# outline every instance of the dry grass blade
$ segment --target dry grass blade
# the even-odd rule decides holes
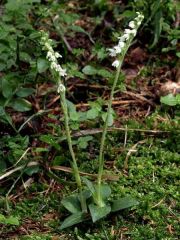
[[[23,166],[20,166],[9,171],[8,171],[4,174],[0,176],[0,181],[9,176],[18,171],[22,170],[24,168],[24,164]],[[40,164],[37,162],[29,162],[27,165],[27,167],[37,166]]]
[[[62,166],[52,166],[54,167],[50,167],[50,169],[63,171],[68,173],[72,173],[72,169],[68,167]],[[119,180],[119,176],[115,175],[111,175],[105,174],[103,175],[103,179],[111,181],[117,181]],[[79,172],[81,176],[87,176],[95,179],[97,178],[97,174],[93,174],[82,172],[81,171]]]

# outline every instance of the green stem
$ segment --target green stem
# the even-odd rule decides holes
[[[99,162],[99,167],[97,181],[97,202],[100,207],[103,207],[104,205],[101,194],[101,185],[103,172],[104,164],[104,159],[103,155],[104,151],[104,148],[106,137],[108,126],[109,119],[111,112],[112,103],[116,86],[118,81],[121,70],[122,64],[126,53],[129,47],[132,40],[130,38],[125,49],[124,50],[123,54],[120,56],[119,57],[119,62],[120,62],[116,72],[116,74],[111,91],[109,100],[108,105],[107,114],[103,128],[103,131],[100,145]]]
[[[78,189],[79,189],[80,197],[81,207],[83,212],[87,212],[87,209],[86,202],[83,197],[82,188],[82,184],[81,180],[77,163],[74,152],[73,150],[71,137],[69,125],[69,121],[67,105],[66,101],[65,92],[61,92],[60,94],[61,98],[61,105],[64,115],[65,124],[65,128],[67,139],[69,149],[72,159],[72,167],[74,174]]]
[[[117,69],[116,74],[113,85],[111,91],[108,106],[106,119],[103,128],[103,132],[101,140],[100,148],[99,159],[99,167],[97,181],[97,201],[99,206],[102,207],[104,204],[101,197],[101,186],[102,178],[104,163],[104,159],[103,155],[105,142],[107,131],[109,119],[111,113],[111,109],[114,93],[117,83],[117,82],[119,78],[120,71],[121,69],[122,61],[120,61],[120,63]]]
[[[97,202],[98,206],[103,207],[104,205],[101,194],[101,185],[103,172],[104,164],[104,158],[103,154],[104,152],[104,148],[106,137],[108,125],[109,119],[111,112],[112,103],[115,90],[119,77],[121,70],[122,64],[127,51],[130,46],[131,42],[132,42],[133,38],[130,38],[128,41],[126,46],[122,54],[123,55],[120,55],[118,60],[120,62],[116,72],[116,74],[111,91],[109,100],[108,105],[107,114],[105,122],[103,127],[103,131],[100,145],[99,162],[99,167],[97,181]]]

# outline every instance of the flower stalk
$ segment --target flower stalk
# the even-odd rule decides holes
[[[72,142],[69,124],[69,120],[67,104],[66,99],[66,89],[61,79],[63,77],[67,75],[66,73],[66,69],[63,69],[59,64],[57,59],[62,57],[59,53],[54,51],[51,45],[52,45],[52,40],[48,38],[48,34],[44,32],[42,32],[41,43],[43,45],[43,49],[47,51],[47,53],[46,57],[50,63],[51,71],[54,77],[54,78],[57,82],[57,91],[60,95],[60,101],[62,109],[64,116],[64,121],[66,134],[68,145],[72,160],[70,163],[73,170],[74,175],[79,192],[80,196],[80,200],[82,212],[87,212],[87,209],[86,202],[84,199],[82,190],[82,182],[80,177],[79,170],[76,159],[74,151],[72,146]]]
[[[110,118],[112,103],[114,95],[114,93],[120,74],[123,61],[126,54],[129,48],[134,37],[136,36],[138,27],[139,27],[143,19],[143,15],[138,12],[137,11],[137,16],[134,20],[129,23],[129,28],[125,29],[124,33],[121,37],[117,38],[119,39],[118,45],[112,48],[113,49],[108,49],[110,57],[117,57],[115,61],[111,65],[116,68],[116,73],[115,77],[111,91],[109,100],[108,104],[107,115],[104,123],[102,136],[101,139],[99,157],[99,165],[97,181],[97,203],[99,207],[103,207],[105,204],[103,201],[101,194],[101,189],[102,179],[104,164],[104,158],[103,153],[104,155],[104,149],[107,132],[109,119]]]

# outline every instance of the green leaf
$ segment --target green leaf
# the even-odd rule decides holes
[[[87,119],[96,119],[94,118],[98,117],[99,113],[99,110],[95,108],[93,108],[87,111]]]
[[[40,147],[36,147],[34,151],[35,152],[39,153],[42,152],[46,152],[50,151],[46,148]]]
[[[179,59],[180,57],[180,52],[176,52],[176,55]]]
[[[6,218],[6,224],[15,225],[17,226],[20,225],[19,221],[17,217],[9,216],[11,217]]]
[[[2,159],[1,158],[0,165],[0,173],[1,173],[5,170],[7,166],[5,161]]]
[[[76,107],[71,101],[67,100],[66,101],[68,110],[70,119],[73,121],[78,121],[79,117],[79,115],[77,111],[76,112]]]
[[[57,150],[60,150],[60,145],[58,144],[56,139],[54,138],[53,137],[51,134],[46,134],[48,135],[42,135],[40,136],[40,140],[46,143],[47,143],[52,146]]]
[[[39,166],[30,166],[32,167],[27,167],[25,171],[26,174],[30,176],[31,176],[36,173],[38,173],[40,169]]]
[[[167,105],[171,106],[175,106],[177,103],[176,98],[172,93],[170,94],[169,94],[166,96],[161,97],[160,102]]]
[[[84,182],[92,194],[95,194],[95,188],[92,182],[87,179],[88,178],[82,177],[83,182]]]
[[[86,218],[84,214],[85,213],[80,212],[76,212],[78,213],[75,213],[71,215],[65,219],[60,227],[60,230],[62,230],[66,228],[70,227],[81,222],[83,222]]]
[[[113,76],[112,73],[104,69],[99,69],[101,70],[98,70],[97,74],[105,78],[111,78]]]
[[[97,69],[92,66],[88,65],[86,66],[82,69],[82,72],[87,75],[96,75],[97,73]]]
[[[7,123],[8,122],[15,130],[15,128],[12,121],[11,117],[7,114],[2,106],[0,106],[0,120],[3,122]]]
[[[88,146],[88,142],[92,140],[94,138],[91,136],[86,136],[84,137],[79,137],[78,140],[78,147],[82,149],[84,149]]]
[[[81,205],[79,199],[77,195],[73,195],[69,196],[65,198],[61,201],[61,203],[68,211],[72,213],[76,213],[81,212]]]
[[[34,93],[36,91],[32,88],[20,88],[20,89],[16,91],[16,95],[19,97],[27,97]]]
[[[49,66],[49,61],[48,63],[47,59],[43,58],[38,58],[37,61],[37,67],[38,73],[42,73],[46,71],[47,70]]]
[[[0,116],[4,116],[5,115],[5,111],[3,107],[1,105],[0,108]]]
[[[25,62],[29,62],[30,64],[31,60],[31,57],[28,53],[24,52],[20,52],[20,60]]]
[[[82,191],[83,198],[86,200],[90,198],[92,195],[92,194],[89,190],[86,190]],[[78,198],[80,202],[80,194],[78,194]]]
[[[126,197],[116,200],[112,201],[112,205],[111,206],[112,210],[110,211],[114,212],[124,209],[134,206],[139,204],[139,202],[135,199],[131,197]]]
[[[79,114],[75,111],[71,111],[70,113],[69,111],[69,116],[72,121],[78,121],[79,117]]]
[[[114,119],[113,115],[114,113],[112,110],[109,115],[108,121],[108,125],[109,127],[113,125]],[[107,112],[106,112],[102,114],[102,118],[105,123],[107,116]]]
[[[2,94],[6,99],[7,97],[7,99],[12,97],[13,93],[12,85],[10,83],[6,78],[3,78],[2,81]]]
[[[98,206],[94,204],[90,204],[89,207],[90,212],[92,219],[93,222],[95,222],[100,219],[108,215],[111,211],[111,207],[108,205],[107,205],[103,207],[98,207]]]
[[[69,27],[70,29],[76,32],[78,32],[87,34],[87,33],[82,27],[75,25],[73,25]]]
[[[18,218],[16,217],[11,216],[6,218],[3,214],[0,214],[0,223],[2,224],[17,225],[18,226],[20,224]]]
[[[103,200],[107,200],[107,199],[111,194],[111,189],[109,185],[105,184],[103,185],[101,185],[101,190],[100,188],[102,198]],[[97,186],[96,187],[97,189]]]
[[[178,94],[177,93],[176,98],[177,105],[180,105],[180,94]]]
[[[21,98],[16,98],[18,99],[14,99],[13,102],[10,102],[10,106],[17,111],[23,112],[31,110],[32,105],[31,104],[30,102],[25,99]]]
[[[152,45],[151,44],[150,48],[153,48],[157,43],[159,39],[162,29],[162,25],[163,21],[162,12],[161,10],[158,10],[155,15],[154,18],[154,39]]]
[[[6,220],[5,216],[2,214],[0,214],[0,223],[5,224]]]
[[[71,111],[69,112],[73,111],[72,112],[75,111],[76,111],[76,106],[70,101],[66,99],[67,107],[68,107],[68,111]]]

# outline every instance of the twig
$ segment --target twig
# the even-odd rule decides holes
[[[110,128],[106,131],[110,132],[119,131],[128,131],[126,132],[130,131],[146,133],[156,134],[165,133],[170,133],[170,131],[153,130],[140,129],[124,128],[112,127],[114,128]],[[73,134],[72,135],[73,137],[77,137],[89,135],[94,135],[102,132],[103,130],[101,128],[97,128],[95,129],[91,129],[83,130],[76,132]]]
[[[70,173],[74,172],[73,171],[71,168],[63,166],[54,166],[49,168],[53,170],[58,170]],[[103,179],[109,180],[112,181],[117,181],[119,180],[119,176],[111,175],[109,175],[105,174],[104,176],[103,174]],[[88,176],[95,179],[97,178],[97,174],[93,174],[82,172],[81,171],[79,172],[81,176]]]
[[[112,104],[113,106],[118,105],[128,104],[135,103],[135,100],[115,100],[117,101],[112,101]],[[77,108],[82,107],[88,107],[91,105],[87,103],[79,103],[81,104],[76,104],[76,106]],[[109,104],[107,103],[103,104],[106,106]],[[137,101],[138,103],[138,100]]]
[[[139,94],[131,92],[125,91],[122,92],[133,97],[142,101],[146,102],[152,106],[155,106],[155,104],[149,100]]]
[[[20,170],[21,170],[25,167],[24,166],[20,166],[18,167],[13,169],[0,176],[0,181],[5,178]],[[30,162],[26,165],[28,166],[26,167],[37,166],[40,164],[38,162]]]
[[[161,199],[158,203],[151,207],[151,209],[156,207],[160,205],[164,200],[164,199],[165,198]]]

